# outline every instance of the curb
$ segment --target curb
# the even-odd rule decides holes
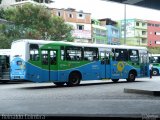
[[[124,93],[131,93],[144,94],[156,96],[160,96],[160,91],[154,91],[148,90],[136,89],[124,88]]]

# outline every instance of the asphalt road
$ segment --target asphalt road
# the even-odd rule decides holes
[[[4,84],[0,82],[0,114],[4,117],[7,115],[18,115],[22,114],[28,115],[32,115],[32,114],[36,115],[65,116],[92,116],[123,117],[142,117],[140,118],[151,117],[156,118],[160,117],[160,97],[156,96],[142,94],[130,93],[124,93],[124,88],[131,88],[138,87],[142,88],[147,87],[155,89],[160,90],[160,77],[153,77],[153,79],[144,78],[138,79],[132,83],[127,83],[126,80],[122,80],[117,83],[114,83],[110,80],[97,81],[81,82],[81,86],[71,87],[57,87],[52,83],[42,83],[20,82],[11,82]]]

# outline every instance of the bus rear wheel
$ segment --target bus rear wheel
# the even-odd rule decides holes
[[[120,79],[110,79],[115,83],[117,83],[119,80]]]
[[[135,80],[136,75],[135,74],[134,72],[130,72],[127,79],[127,82],[134,82]]]
[[[152,72],[153,77],[154,76],[158,76],[159,73],[158,69],[153,69]]]
[[[69,75],[69,79],[67,83],[65,83],[69,86],[76,86],[80,84],[81,78],[81,74],[78,72],[73,72]]]

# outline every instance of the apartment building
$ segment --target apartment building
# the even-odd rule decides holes
[[[101,26],[105,26],[107,31],[107,40],[108,38],[107,43],[107,44],[116,45],[120,44],[120,31],[118,27],[117,26],[117,22],[112,20],[109,18],[105,18],[103,19],[99,19],[100,23]]]
[[[72,8],[64,9],[60,9],[55,8],[51,9],[52,16],[53,15],[55,15],[61,17],[65,20],[65,22],[71,25],[72,25],[72,26],[74,30],[72,32],[73,37],[75,38],[75,42],[82,42],[89,43],[87,42],[91,43],[92,42],[91,35],[91,15],[90,13],[86,13],[82,11],[76,11],[76,10]]]
[[[148,35],[148,46],[151,47],[156,47],[160,46],[160,22],[159,21],[155,21],[147,20],[148,25],[147,23]]]
[[[126,19],[125,21],[123,20],[120,21],[120,26],[119,24],[121,31],[121,37],[124,41],[125,37],[126,34],[126,39],[125,44],[130,45],[135,45],[140,46],[138,45],[143,46],[147,46],[147,22],[146,20],[136,19]],[[126,26],[126,32],[124,32],[125,30],[125,24]]]
[[[102,44],[107,44],[108,39],[107,34],[107,28],[104,26],[100,26],[100,21],[95,19],[92,19],[92,41],[93,43]]]

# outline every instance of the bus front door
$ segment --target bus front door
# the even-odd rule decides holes
[[[111,72],[110,59],[110,53],[106,51],[100,51],[100,62],[101,60],[100,65],[101,66],[100,69],[101,78],[103,79],[110,78],[110,72],[111,74],[110,70]]]
[[[147,76],[145,77],[149,76],[148,72],[149,73],[148,69],[149,71],[148,66],[148,61],[149,63],[148,58],[148,54],[146,53],[140,53],[140,72],[141,76],[144,76],[142,77]]]
[[[42,57],[41,55],[42,65],[42,70],[43,68],[42,74],[41,74],[44,81],[57,81],[58,79],[58,61],[57,63],[58,55],[58,51],[56,50],[51,50],[43,49],[42,51],[41,49],[41,53]]]

